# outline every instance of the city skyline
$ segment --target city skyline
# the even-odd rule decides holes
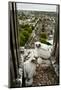
[[[52,12],[56,12],[57,10],[57,5],[53,5],[43,4],[35,4],[31,3],[33,4],[29,3],[31,4],[25,3],[17,3],[17,10],[27,10],[32,11],[30,10],[35,11],[41,11]]]

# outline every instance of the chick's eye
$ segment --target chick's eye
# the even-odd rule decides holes
[[[40,47],[40,44],[39,45]]]

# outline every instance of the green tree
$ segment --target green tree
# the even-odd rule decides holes
[[[46,39],[40,38],[40,42],[48,45],[51,45],[51,43],[47,42]]]
[[[47,39],[47,35],[46,32],[42,32],[40,35],[40,38]]]
[[[27,41],[29,37],[29,33],[28,32],[24,30],[23,32],[22,30],[22,33],[24,36]]]
[[[27,24],[25,25],[19,25],[19,40],[20,46],[24,46],[30,36],[32,32],[32,27]]]
[[[25,44],[25,38],[23,34],[21,33],[20,32],[19,39],[20,46],[24,46]]]

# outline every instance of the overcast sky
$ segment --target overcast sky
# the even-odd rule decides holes
[[[17,3],[17,9],[20,10],[28,10],[41,11],[47,11],[52,12],[56,12],[56,10],[57,6],[55,5],[48,5],[44,4],[46,5],[42,4],[31,4],[21,3]]]

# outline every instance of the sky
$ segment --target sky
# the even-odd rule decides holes
[[[53,5],[43,4],[34,4],[22,3],[17,3],[17,10],[27,10],[40,11],[45,11],[52,12],[56,12],[57,5]]]

